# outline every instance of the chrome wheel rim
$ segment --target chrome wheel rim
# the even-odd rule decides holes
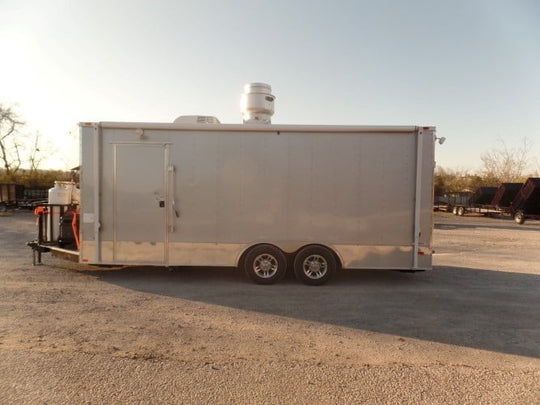
[[[261,278],[270,278],[276,275],[278,268],[278,260],[274,256],[264,253],[257,256],[253,262],[253,269],[257,276]]]
[[[303,271],[305,275],[311,279],[319,279],[323,277],[327,272],[328,268],[328,264],[326,259],[320,255],[314,254],[307,257],[303,262]]]

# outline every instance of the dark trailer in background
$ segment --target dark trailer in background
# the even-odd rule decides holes
[[[4,211],[8,208],[15,207],[17,206],[17,202],[24,198],[24,186],[19,184],[8,184],[4,183],[0,185],[0,211]]]
[[[48,187],[39,187],[29,188],[19,184],[13,184],[0,184],[0,211],[5,211],[8,209],[24,208],[33,209],[40,205],[47,203]]]
[[[49,187],[30,187],[32,188],[25,187],[24,190],[23,199],[17,202],[17,207],[21,208],[34,209],[38,206],[48,203],[47,202]]]
[[[492,215],[499,214],[502,212],[497,208],[492,203],[498,191],[498,187],[479,187],[475,193],[473,193],[465,204],[456,204],[453,208],[454,215],[462,216],[468,213],[473,213],[487,215]]]
[[[469,200],[472,194],[470,191],[452,192],[441,194],[439,189],[435,188],[434,205],[434,210],[437,211],[453,212],[455,206],[459,206],[468,205]]]
[[[540,178],[533,178],[531,177],[524,183],[512,202],[509,208],[509,210],[516,223],[523,224],[526,219],[540,219]]]
[[[523,185],[523,183],[502,183],[499,187],[490,205],[500,208],[507,209],[511,204]]]

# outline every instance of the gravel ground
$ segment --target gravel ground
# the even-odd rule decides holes
[[[318,288],[301,285],[291,277],[274,286],[253,285],[234,269],[186,268],[171,270],[143,267],[103,269],[71,263],[44,254],[45,265],[32,267],[30,249],[23,244],[34,237],[35,225],[31,214],[16,211],[0,217],[0,404],[127,403],[319,404],[370,403],[540,404],[540,221],[531,221],[520,227],[509,220],[436,214],[434,271],[413,274],[381,271],[343,271],[329,284]]]

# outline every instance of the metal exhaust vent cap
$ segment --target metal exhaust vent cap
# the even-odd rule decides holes
[[[244,92],[241,99],[241,107],[244,123],[257,124],[270,124],[272,115],[274,114],[274,103],[275,97],[271,93],[271,86],[264,83],[249,83],[244,86]]]

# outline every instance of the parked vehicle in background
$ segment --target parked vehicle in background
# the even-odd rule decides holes
[[[491,205],[497,208],[502,210],[507,211],[511,204],[523,185],[523,183],[502,183],[499,187],[492,201],[491,200]]]
[[[452,212],[456,215],[462,216],[471,213],[493,216],[498,215],[511,215],[517,224],[523,224],[526,219],[540,219],[540,178],[528,178],[525,183],[502,183],[498,188],[490,187],[481,187],[466,200],[453,206]]]
[[[0,211],[5,211],[8,209],[24,208],[33,209],[40,205],[47,203],[47,194],[48,188],[28,188],[20,184],[13,184],[0,184]]]
[[[453,206],[452,212],[456,215],[462,216],[469,213],[472,213],[488,215],[500,214],[500,210],[491,204],[497,192],[498,188],[496,187],[480,187],[466,200],[464,204],[457,204]]]
[[[465,191],[459,192],[446,193],[442,195],[435,195],[434,204],[434,210],[437,211],[453,212],[453,208],[456,206],[460,206],[467,205],[470,198],[473,193],[469,191]]]
[[[2,183],[0,186],[0,211],[5,211],[9,208],[15,207],[17,206],[17,202],[23,199],[24,186],[19,184],[6,183]]]
[[[510,205],[509,210],[516,223],[523,224],[526,219],[540,219],[540,178],[535,178],[531,177],[523,184]]]

